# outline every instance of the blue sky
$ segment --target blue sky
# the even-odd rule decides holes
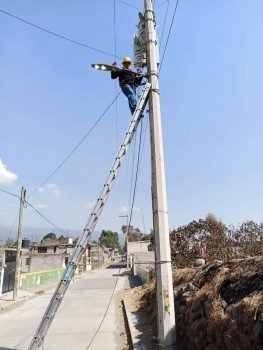
[[[262,157],[263,63],[262,34],[263,1],[224,0],[206,1],[180,0],[160,76],[161,101],[170,227],[174,228],[212,212],[226,223],[238,223],[248,219],[262,221],[263,174]],[[90,67],[91,63],[112,63],[114,58],[59,39],[0,13],[0,77],[1,100],[0,107],[0,187],[18,194],[23,184],[29,193],[39,186],[74,147],[114,98],[119,89],[108,73],[95,71]],[[122,94],[116,104],[112,107],[94,131],[54,177],[28,200],[58,226],[67,229],[82,229],[87,220],[92,204],[98,196],[130,118],[126,99]],[[1,9],[57,33],[114,54],[114,30],[113,1],[92,1],[38,0],[11,1],[1,0],[0,5]],[[128,155],[101,219],[97,226],[98,231],[105,228],[119,231],[125,219],[121,218],[130,202],[133,155],[137,148],[133,144]],[[147,232],[152,226],[151,210],[149,133],[147,128],[136,198],[133,224],[144,230],[143,217]],[[116,0],[117,56],[133,56],[132,40],[138,19],[136,10]],[[0,224],[10,227],[14,221],[18,208],[17,200],[0,192]],[[163,30],[166,7],[162,0],[156,0],[156,11],[159,35]],[[25,225],[39,227],[46,223],[27,207],[25,211]],[[161,50],[162,54],[176,0],[171,0]],[[143,7],[143,0],[126,1],[139,8]]]

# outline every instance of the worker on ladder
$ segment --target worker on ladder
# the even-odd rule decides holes
[[[121,71],[111,71],[111,78],[114,79],[119,78],[119,84],[121,89],[123,93],[128,99],[129,107],[132,114],[133,114],[136,108],[137,102],[136,88],[141,84],[143,78],[149,76],[146,74],[142,74],[134,72],[131,68],[132,60],[128,57],[124,57],[122,61],[123,66]],[[116,61],[111,65],[117,65]]]

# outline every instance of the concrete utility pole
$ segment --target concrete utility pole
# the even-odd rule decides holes
[[[151,84],[152,88],[149,95],[149,111],[150,123],[151,145],[152,185],[153,224],[154,228],[155,240],[156,268],[158,328],[159,349],[175,349],[175,326],[174,297],[172,280],[171,257],[169,234],[168,216],[166,192],[166,187],[164,163],[163,146],[160,105],[157,62],[157,41],[156,28],[154,14],[151,0],[144,0],[145,11],[144,15],[145,27],[146,59],[148,72],[150,76],[149,80]]]
[[[125,218],[127,219],[126,230],[126,264],[127,268],[130,268],[128,253],[128,244],[129,228],[129,215],[127,214],[123,215],[119,215],[119,217]]]
[[[15,272],[15,278],[13,294],[13,300],[16,300],[19,286],[20,273],[21,265],[21,258],[20,253],[21,255],[22,235],[22,229],[23,211],[25,202],[26,190],[23,186],[21,189],[20,202],[19,219],[18,228],[17,247],[16,263]]]

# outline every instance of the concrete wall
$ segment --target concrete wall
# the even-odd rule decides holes
[[[139,241],[135,242],[128,242],[127,247],[127,253],[128,255],[139,252],[148,252],[148,248],[151,244],[151,241]]]
[[[26,273],[30,271],[30,263],[29,250],[27,249],[22,249],[21,252],[21,273]]]
[[[32,255],[30,259],[30,272],[45,270],[55,269],[64,268],[65,266],[65,255],[63,254],[41,254],[37,255]]]
[[[26,289],[35,287],[46,284],[50,284],[58,282],[64,270],[65,269],[54,269],[52,270],[42,271],[30,273],[25,273],[20,275],[20,289]]]
[[[138,266],[142,266],[143,268],[147,268],[149,267],[154,268],[155,264],[154,265],[155,255],[153,251],[148,251],[146,252],[134,253],[133,255],[132,270],[134,275],[137,275],[137,270]]]
[[[4,271],[5,257],[5,251],[1,249],[0,250],[0,296],[2,293],[3,279],[4,275]]]

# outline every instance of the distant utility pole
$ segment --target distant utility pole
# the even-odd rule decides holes
[[[119,215],[119,217],[125,218],[127,219],[126,230],[126,262],[127,268],[130,268],[128,253],[128,244],[129,228],[129,215],[127,214],[123,215]]]
[[[153,224],[155,239],[157,302],[157,315],[158,337],[159,349],[175,349],[175,325],[174,298],[172,278],[171,257],[169,234],[168,216],[166,192],[166,187],[163,148],[159,90],[158,75],[158,66],[159,52],[157,38],[155,17],[151,0],[144,0],[144,15],[139,13],[140,21],[138,26],[139,30],[134,39],[135,61],[135,65],[143,67],[147,65],[148,74],[150,74],[149,81],[152,87],[149,96],[149,112],[150,124],[151,146],[152,187]]]
[[[21,258],[20,253],[21,255],[22,235],[22,229],[23,211],[25,202],[26,190],[23,186],[21,189],[20,201],[19,218],[18,228],[17,247],[16,261],[15,274],[15,278],[13,294],[13,300],[16,300],[17,298],[18,291],[19,287],[20,271],[21,267]]]

